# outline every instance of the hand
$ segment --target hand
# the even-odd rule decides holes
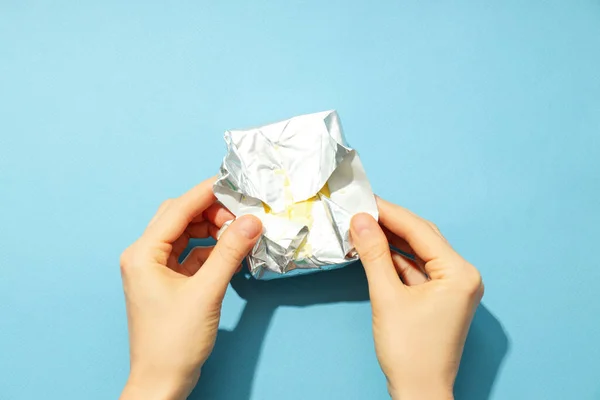
[[[229,281],[262,232],[261,222],[255,217],[247,216],[237,219],[224,233],[214,248],[194,248],[183,262],[177,262],[190,238],[216,236],[217,228],[211,221],[229,219],[224,217],[228,212],[217,204],[212,192],[213,179],[202,183],[177,199],[169,200],[163,203],[143,234],[138,240],[125,250],[121,257],[121,267],[126,303],[129,332],[131,369],[129,378],[121,399],[186,399],[198,380],[201,367],[213,349],[219,322],[222,302]]]
[[[377,356],[382,369],[387,378],[389,391],[393,398],[405,400],[416,399],[453,399],[452,391],[468,330],[476,308],[483,295],[483,286],[480,274],[475,268],[454,251],[434,225],[403,208],[378,198],[381,227],[369,214],[360,214],[354,217],[351,224],[351,237],[366,271],[372,307],[373,331]],[[389,244],[404,252],[416,255],[415,262],[390,251]]]

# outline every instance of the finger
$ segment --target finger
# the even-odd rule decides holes
[[[447,240],[441,232],[439,228],[433,222],[426,220],[424,220],[434,231],[439,236],[445,241],[448,242]]]
[[[209,257],[215,247],[194,247],[185,259],[181,264],[182,269],[187,272],[188,276],[194,275],[204,264]]]
[[[414,261],[410,260],[403,256],[392,251],[391,255],[393,263],[397,271],[403,282],[407,285],[412,286],[420,284],[427,282],[427,278]]]
[[[422,274],[426,276],[424,268],[425,262],[419,257],[415,253],[415,252],[405,240],[400,238],[386,228],[382,227],[390,245],[392,256],[396,253],[413,262],[421,272]]]
[[[188,226],[181,236],[173,242],[172,247],[172,253],[175,259],[178,260],[182,252],[184,251],[188,244],[190,239],[197,238],[206,238],[210,236],[211,227],[217,228],[207,221],[201,221],[203,222],[189,224]]]
[[[203,213],[203,218],[209,221],[217,227],[221,228],[225,222],[235,219],[235,216],[226,208],[222,204],[217,202],[212,205],[206,209]]]
[[[406,241],[400,238],[384,226],[382,226],[382,229],[390,245],[391,245],[401,252],[410,257],[415,258],[415,252]]]
[[[173,199],[167,199],[161,203],[155,214],[148,224],[147,228],[154,224],[158,218],[162,215],[172,200]]]
[[[384,302],[392,297],[399,291],[404,289],[393,264],[388,243],[384,233],[374,218],[368,214],[361,213],[354,216],[351,221],[351,235],[352,241],[359,255],[367,276],[370,295],[372,302]]]
[[[427,263],[433,260],[445,257],[456,257],[457,255],[445,240],[440,237],[431,227],[426,221],[411,212],[401,207],[388,202],[380,198],[377,198],[378,207],[380,212],[380,222],[388,229],[402,239],[404,239],[408,244],[423,261]]]
[[[202,282],[208,290],[208,295],[221,302],[229,282],[243,260],[251,250],[259,238],[262,232],[262,224],[259,219],[250,215],[240,217],[236,220],[227,228],[218,241],[211,255],[195,278]]]
[[[189,224],[185,231],[189,239],[196,238],[202,239],[210,237],[210,229],[214,227],[215,228],[213,224],[208,221],[201,221],[203,222]]]
[[[162,214],[148,227],[144,235],[153,239],[167,243],[171,243],[181,236],[190,222],[199,215],[216,200],[212,191],[212,186],[215,180],[214,177],[203,182],[181,196],[169,202]]]
[[[218,240],[218,236],[219,228],[218,228],[214,225],[211,224],[209,228],[209,234],[214,240]]]

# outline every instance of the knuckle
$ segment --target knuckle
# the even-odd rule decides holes
[[[441,232],[439,228],[434,222],[427,220],[426,221],[427,223],[434,231],[440,235],[441,235]]]
[[[163,210],[167,208],[174,200],[173,198],[169,198],[165,200],[164,200],[159,207],[159,210]]]
[[[120,267],[122,272],[125,272],[130,269],[133,264],[133,259],[134,255],[133,254],[134,250],[133,250],[132,246],[130,246],[124,250],[120,257]]]
[[[469,266],[469,271],[465,275],[462,280],[462,290],[470,297],[477,297],[481,298],[483,296],[484,288],[482,277],[478,270],[471,266]]]
[[[439,230],[438,229],[437,225],[433,222],[429,220],[426,219],[425,221],[429,226],[435,230]]]
[[[132,244],[125,249],[122,253],[120,257],[120,269],[122,274],[128,274],[137,268],[140,262],[141,253],[143,253],[144,246],[140,242],[140,240],[138,240]]]

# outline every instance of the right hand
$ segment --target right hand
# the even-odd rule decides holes
[[[476,309],[483,295],[483,284],[478,270],[456,253],[434,225],[405,209],[378,198],[381,226],[369,214],[357,214],[351,222],[351,237],[366,271],[373,314],[373,331],[377,356],[382,369],[388,381],[388,389],[393,399],[453,399],[453,387],[469,327]],[[416,255],[414,262],[396,253],[391,253],[389,244],[405,252]]]

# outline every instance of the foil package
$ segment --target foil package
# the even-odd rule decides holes
[[[258,217],[263,223],[263,234],[247,258],[250,271],[256,279],[270,279],[342,267],[359,258],[350,241],[349,229],[352,216],[361,212],[367,212],[377,219],[378,211],[373,193],[357,152],[347,145],[337,111],[326,111],[297,117],[255,128],[227,131],[224,136],[227,146],[227,153],[223,160],[218,178],[213,188],[217,199],[237,217],[248,214]]]

